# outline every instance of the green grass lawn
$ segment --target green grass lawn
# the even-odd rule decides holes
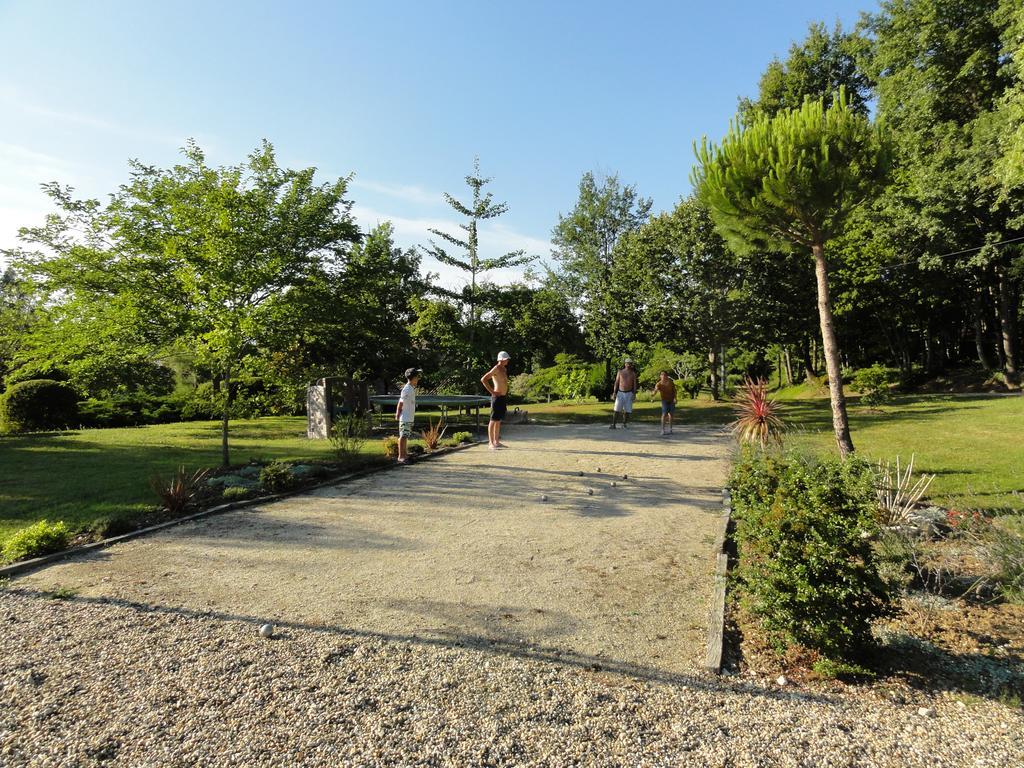
[[[936,504],[991,510],[1024,510],[1024,398],[981,395],[912,395],[895,397],[891,403],[877,410],[860,406],[856,397],[850,398],[851,431],[857,450],[873,460],[915,457],[915,469],[937,475],[928,494]],[[828,396],[810,391],[806,385],[780,392],[778,398],[790,431],[786,445],[818,452],[835,451]],[[590,400],[579,403],[556,402],[524,406],[541,423],[610,421],[611,405]],[[678,401],[676,419],[681,424],[725,425],[733,418],[731,405],[703,399]],[[644,422],[656,422],[661,416],[658,402],[646,402],[643,394],[635,406],[634,419]]]
[[[40,519],[62,520],[75,529],[85,529],[102,517],[145,512],[157,502],[147,482],[154,472],[168,474],[181,464],[191,469],[219,465],[219,423],[192,422],[146,427],[0,437],[0,543],[15,530]],[[1024,511],[1024,398],[934,395],[902,396],[880,410],[866,409],[852,399],[850,411],[854,443],[860,452],[873,459],[916,456],[917,469],[938,475],[929,494],[936,503],[983,509]],[[303,417],[277,417],[232,423],[232,463],[242,464],[252,460],[326,460],[332,458],[328,441],[307,441]],[[787,444],[814,451],[834,451],[828,399],[797,394],[781,399],[791,430]],[[590,400],[579,403],[557,402],[522,406],[540,423],[607,423],[611,405]],[[724,425],[732,419],[731,405],[702,399],[679,401],[676,421],[683,424]],[[634,419],[652,424],[660,418],[660,404],[642,397],[635,407]],[[372,461],[381,454],[378,439],[365,444],[362,461]]]
[[[62,520],[74,529],[85,529],[98,519],[114,515],[140,513],[154,506],[157,500],[149,486],[149,479],[154,472],[169,474],[182,464],[191,469],[220,465],[220,422],[190,422],[174,424],[120,429],[95,429],[60,433],[19,436],[0,436],[0,545],[14,530],[41,519]],[[232,464],[244,464],[251,460],[332,460],[329,442],[305,439],[306,420],[302,417],[273,417],[231,423]],[[362,449],[367,462],[381,455],[380,440],[371,440]]]

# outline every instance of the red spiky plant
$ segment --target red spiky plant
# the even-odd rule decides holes
[[[739,389],[734,406],[736,420],[731,424],[732,432],[741,443],[757,444],[763,451],[769,444],[782,445],[785,424],[781,416],[781,408],[775,400],[768,395],[768,383],[764,379],[754,380],[747,377]]]
[[[428,419],[429,426],[420,432],[427,449],[432,451],[437,449],[444,434],[447,428],[443,421],[439,419],[436,424]]]
[[[184,466],[180,466],[174,474],[167,478],[155,473],[150,478],[150,486],[160,499],[165,510],[177,515],[185,512],[190,505],[197,501],[203,482],[209,474],[209,470],[202,469],[189,473]]]

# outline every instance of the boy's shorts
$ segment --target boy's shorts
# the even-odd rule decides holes
[[[633,407],[633,403],[635,396],[635,392],[629,392],[619,391],[616,396],[613,410],[616,412],[632,413]]]
[[[399,421],[399,438],[403,437],[408,438],[413,436],[413,427],[414,423],[411,421]]]
[[[663,400],[661,403],[661,409],[662,415],[673,414],[675,410],[675,400],[669,401]]]

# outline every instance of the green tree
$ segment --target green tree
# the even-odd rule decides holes
[[[600,184],[593,173],[585,172],[580,182],[578,199],[573,209],[566,215],[560,214],[552,235],[563,293],[575,299],[576,307],[582,314],[584,331],[591,349],[606,365],[606,394],[611,392],[611,359],[619,354],[629,339],[617,333],[610,322],[614,299],[612,295],[612,274],[616,245],[623,236],[638,229],[648,217],[652,206],[652,200],[638,196],[635,186],[621,184],[616,174],[606,176]]]
[[[716,230],[707,208],[692,196],[681,201],[673,211],[656,216],[622,240],[622,247],[612,270],[612,293],[622,298],[614,303],[613,317],[621,313],[621,324],[640,330],[653,343],[662,342],[673,348],[699,353],[706,358],[713,398],[717,400],[721,393],[720,370],[722,348],[735,339],[744,312],[743,271],[737,257]],[[636,304],[644,308],[642,317],[636,317]]]
[[[1000,14],[1000,0],[888,0],[864,24],[873,41],[865,63],[877,86],[878,114],[890,129],[897,149],[893,183],[878,203],[880,227],[874,233],[897,245],[892,261],[903,262],[910,253],[921,271],[941,272],[939,280],[932,282],[958,306],[971,308],[980,361],[991,366],[981,330],[997,324],[1000,343],[995,349],[1009,384],[1016,385],[1020,369],[1017,322],[1020,284],[1014,267],[1018,255],[1014,249],[995,245],[1017,234],[1024,206],[1019,195],[1006,195],[998,173],[1006,134],[998,105],[1012,84],[1009,48],[1005,47],[1006,22]],[[932,320],[921,318],[927,334]]]
[[[484,186],[492,180],[481,176],[478,157],[474,162],[474,172],[464,178],[472,193],[472,202],[465,204],[446,192],[444,196],[449,205],[468,221],[459,225],[466,233],[464,237],[458,237],[437,229],[429,230],[445,242],[463,251],[460,256],[453,255],[445,248],[432,242],[425,252],[441,262],[469,274],[470,283],[462,293],[444,291],[448,296],[469,309],[466,315],[466,325],[468,329],[468,350],[471,355],[476,356],[475,339],[481,300],[479,280],[492,270],[522,266],[534,260],[535,256],[525,255],[525,251],[518,250],[493,258],[481,258],[479,254],[479,222],[493,219],[507,212],[507,203],[494,203],[492,194],[482,192]]]
[[[751,121],[758,115],[773,116],[784,110],[798,108],[808,99],[824,99],[826,107],[831,105],[833,97],[841,88],[845,88],[851,108],[866,115],[871,94],[871,82],[858,63],[869,43],[860,32],[844,32],[838,21],[831,33],[821,21],[810,24],[806,38],[800,43],[792,44],[785,62],[776,58],[770,63],[759,81],[757,100],[740,99],[740,111],[744,118]]]
[[[413,349],[417,357],[416,364],[427,372],[427,379],[441,392],[464,393],[467,383],[465,362],[469,354],[468,338],[461,309],[453,300],[443,296],[438,298],[420,297],[413,300],[414,319],[409,328]]]
[[[1001,0],[994,19],[1002,29],[1002,56],[1010,81],[999,103],[999,109],[1003,124],[1003,133],[1000,139],[1001,156],[997,169],[1004,191],[1008,195],[1024,186],[1024,6],[1017,0]]]
[[[289,170],[278,167],[272,147],[266,142],[238,166],[211,168],[199,147],[191,141],[184,150],[185,161],[167,170],[132,161],[130,179],[104,208],[96,201],[75,201],[69,192],[54,185],[48,188],[62,214],[50,217],[45,227],[23,231],[23,238],[44,250],[17,254],[23,267],[41,281],[51,297],[67,296],[85,313],[92,311],[131,337],[136,348],[155,351],[179,340],[196,350],[200,360],[216,371],[223,386],[222,462],[229,465],[229,430],[232,379],[248,356],[257,355],[282,302],[288,302],[293,291],[340,261],[359,236],[345,199],[347,179],[323,184],[314,183],[314,169]]]
[[[37,318],[37,312],[31,294],[31,286],[11,267],[6,267],[0,274],[0,384],[13,367],[15,357],[24,344],[26,334]]]
[[[840,453],[845,456],[853,451],[843,389],[839,348],[830,301],[826,245],[843,231],[850,214],[881,186],[891,163],[891,148],[880,130],[850,107],[842,90],[837,100],[826,110],[823,101],[807,102],[799,109],[782,112],[772,118],[760,117],[747,127],[735,120],[720,146],[703,141],[698,149],[693,181],[699,198],[710,210],[719,232],[736,251],[764,248],[804,249],[812,254],[815,266],[821,333],[830,387],[834,429]]]
[[[500,348],[510,352],[516,370],[535,370],[553,365],[557,353],[586,354],[586,348],[578,322],[567,297],[549,283],[542,283],[538,286],[520,283],[495,289],[488,302],[491,306],[485,326],[485,340],[492,349]]]
[[[269,337],[264,342],[270,354],[259,355],[259,372],[264,379],[272,380],[280,387],[299,386],[322,377],[337,377],[343,379],[348,406],[358,411],[363,403],[360,389],[368,379],[388,378],[412,364],[410,328],[415,319],[414,302],[428,289],[419,271],[420,259],[415,249],[402,249],[394,246],[392,225],[385,221],[372,230],[330,269],[318,269],[308,281],[292,290],[287,301],[275,304],[276,316],[268,325]]]

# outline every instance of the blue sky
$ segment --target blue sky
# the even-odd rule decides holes
[[[15,245],[17,227],[39,223],[48,208],[38,184],[52,179],[73,185],[82,196],[104,196],[124,180],[129,156],[155,165],[172,165],[186,138],[195,137],[215,164],[236,164],[265,137],[275,145],[282,165],[315,166],[328,178],[355,173],[350,191],[361,226],[392,219],[401,245],[424,244],[429,226],[451,228],[455,220],[441,198],[442,190],[461,196],[475,154],[498,200],[508,201],[511,211],[482,233],[482,249],[490,254],[521,248],[546,258],[557,214],[572,208],[582,172],[616,173],[654,200],[655,210],[670,209],[688,190],[693,140],[722,135],[741,95],[751,95],[766,64],[803,36],[810,21],[854,23],[861,10],[874,10],[871,0],[819,0],[687,2],[192,2],[60,1],[0,0],[0,249]],[[457,285],[457,276],[444,272],[443,281]]]

